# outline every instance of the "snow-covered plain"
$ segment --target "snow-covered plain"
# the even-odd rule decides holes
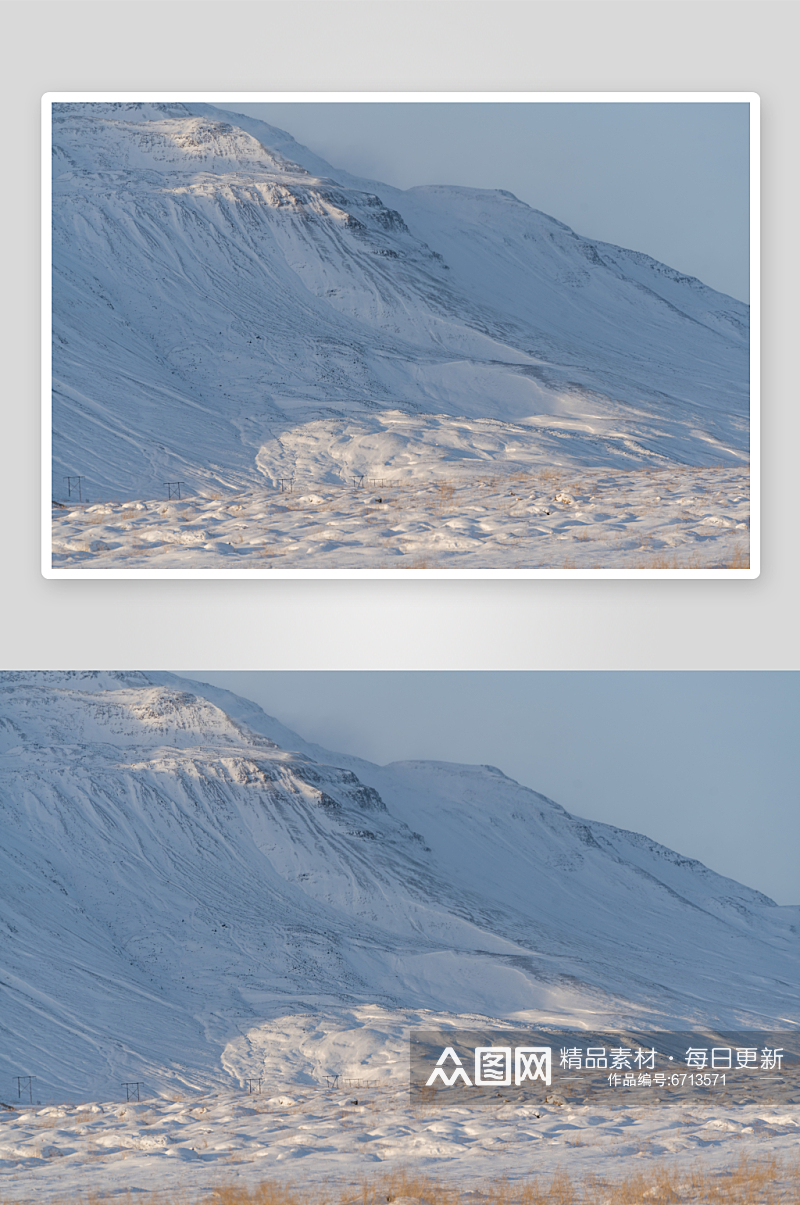
[[[364,1172],[405,1164],[463,1181],[556,1167],[617,1173],[628,1157],[673,1156],[727,1168],[741,1155],[797,1150],[800,1098],[795,1078],[752,1079],[690,1096],[649,1088],[645,1096],[579,1083],[515,1108],[408,1107],[406,1036],[410,1028],[529,1028],[598,1032],[780,1030],[791,1049],[800,1028],[800,907],[784,906],[640,835],[578,818],[491,767],[413,761],[382,766],[320,749],[231,693],[164,673],[47,673],[5,673],[0,681],[0,891],[2,942],[0,1077],[5,1084],[0,1129],[0,1192],[8,1200],[53,1198],[91,1189],[209,1188],[229,1178],[356,1179]],[[13,1076],[31,1074],[35,1106],[22,1109]],[[147,1101],[126,1105],[124,1082],[141,1080]],[[326,1075],[373,1083],[329,1092]],[[260,1079],[261,1097],[247,1094],[247,1081]]]
[[[574,1084],[560,1092],[542,1092],[520,1104],[497,1099],[475,1107],[440,1105],[409,1107],[407,1090],[388,1084],[335,1089],[293,1086],[278,1092],[221,1091],[129,1102],[109,1101],[6,1110],[0,1118],[0,1192],[5,1200],[58,1201],[78,1192],[110,1195],[164,1191],[214,1199],[214,1189],[223,1184],[252,1188],[266,1180],[302,1188],[351,1189],[345,1196],[360,1201],[359,1184],[401,1167],[463,1189],[464,1205],[481,1205],[481,1184],[507,1176],[512,1183],[532,1176],[546,1181],[561,1169],[578,1181],[591,1175],[612,1182],[633,1171],[657,1183],[659,1167],[675,1168],[686,1191],[658,1200],[697,1201],[688,1184],[698,1172],[725,1177],[743,1159],[751,1163],[771,1157],[785,1168],[786,1204],[796,1201],[797,1158],[800,1151],[800,1085],[795,1081],[769,1090],[749,1085],[683,1098],[668,1090],[650,1094]],[[597,1202],[614,1202],[605,1194]]]
[[[53,498],[66,501],[66,477],[79,475],[91,501],[158,499],[177,480],[200,504],[294,481],[296,491],[323,495],[358,476],[395,481],[406,488],[485,473],[526,470],[623,472],[721,465],[746,471],[749,460],[749,307],[641,254],[585,238],[506,192],[438,186],[401,190],[340,172],[276,128],[207,105],[62,104],[53,107]],[[323,539],[298,553],[304,566],[381,567],[374,554],[336,548]],[[498,538],[489,552],[490,567],[516,565],[517,545]],[[133,548],[122,542],[97,568],[130,568]],[[202,568],[197,551],[164,568]],[[442,542],[429,535],[416,553],[428,556]],[[457,512],[469,532],[471,513]]]
[[[53,508],[53,566],[76,569],[222,569],[226,570],[339,569],[443,570],[464,569],[740,569],[749,567],[749,472],[741,467],[625,471],[593,470],[461,474],[433,481],[401,482],[396,479],[353,479],[350,485],[306,491],[263,489],[221,497],[127,503],[100,503]]]

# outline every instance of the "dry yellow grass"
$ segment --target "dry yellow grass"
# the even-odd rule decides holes
[[[749,548],[742,546],[734,550],[730,558],[722,567],[729,569],[750,569],[750,563]]]
[[[697,561],[697,557],[685,556],[681,560],[677,554],[668,555],[664,553],[650,555],[646,558],[639,558],[633,567],[645,569],[680,569],[691,568],[695,569],[703,567]]]
[[[546,489],[551,489],[555,492],[559,492],[564,476],[564,470],[558,469],[546,469],[539,470],[537,475],[540,483]]]
[[[434,496],[430,504],[430,508],[434,514],[440,516],[452,508],[455,494],[455,483],[443,479],[435,483],[434,490]]]
[[[435,559],[426,554],[419,556],[412,560],[410,559],[399,562],[397,567],[404,569],[428,569],[436,567]]]
[[[63,1115],[52,1114],[43,1116],[38,1116],[26,1123],[37,1129],[51,1129],[55,1128],[64,1129],[75,1126],[81,1126],[97,1121],[96,1114],[88,1112]]]
[[[716,565],[704,565],[701,554],[697,551],[680,554],[676,552],[671,555],[664,553],[657,553],[644,558],[640,558],[633,567],[645,569],[700,569],[706,567],[720,569],[750,569],[750,563],[749,550],[745,547],[739,547],[733,551],[727,561]]]
[[[712,1173],[678,1164],[655,1163],[619,1177],[573,1176],[563,1170],[513,1181],[505,1177],[469,1186],[470,1199],[484,1205],[680,1205],[800,1205],[800,1159],[782,1163],[773,1158],[753,1159],[742,1157],[728,1172]],[[402,1200],[428,1205],[464,1205],[467,1189],[405,1168],[363,1180],[356,1184],[282,1185],[269,1180],[251,1188],[221,1184],[204,1191],[155,1192],[146,1197],[150,1205],[265,1205],[383,1205]],[[65,1198],[50,1205],[97,1205],[106,1198],[97,1193],[76,1198]],[[118,1205],[133,1205],[133,1199],[113,1195]]]

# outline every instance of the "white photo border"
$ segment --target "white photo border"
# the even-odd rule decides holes
[[[760,349],[760,96],[753,92],[261,92],[160,92],[92,92],[47,92],[42,98],[41,367],[42,460],[41,465],[41,573],[45,579],[281,579],[620,579],[756,579],[760,573],[761,531]],[[577,103],[748,103],[750,115],[750,493],[751,497],[750,568],[735,569],[455,569],[194,569],[93,569],[55,568],[52,561],[52,104],[73,102],[96,103],[208,103],[223,106],[235,103]]]

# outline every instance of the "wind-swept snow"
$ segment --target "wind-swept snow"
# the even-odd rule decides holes
[[[270,572],[313,567],[320,569],[436,570],[513,569],[745,569],[749,567],[749,472],[740,468],[611,471],[602,469],[481,472],[454,464],[454,475],[434,481],[396,476],[375,480],[354,475],[347,485],[322,484],[310,490],[288,481],[282,491],[260,489],[224,497],[83,504],[53,508],[53,565],[81,570],[125,569],[215,569]]]
[[[53,496],[63,498],[65,475],[82,475],[91,500],[159,498],[167,482],[180,480],[196,496],[248,490],[292,477],[314,487],[343,482],[350,467],[378,478],[391,471],[428,482],[441,476],[444,456],[514,459],[517,445],[526,464],[627,469],[677,464],[744,466],[749,454],[748,307],[641,254],[589,240],[505,192],[438,186],[402,191],[338,171],[273,127],[202,105],[55,104],[53,110]],[[398,420],[415,448],[411,461],[397,448]]]
[[[671,1090],[645,1095],[602,1088],[547,1095],[520,1103],[498,1100],[491,1105],[409,1107],[407,1091],[388,1082],[329,1090],[323,1085],[293,1085],[276,1091],[263,1085],[261,1093],[223,1091],[126,1102],[118,1099],[88,1104],[28,1107],[0,1115],[0,1184],[5,1200],[63,1201],[67,1194],[173,1192],[188,1200],[204,1200],[223,1184],[250,1189],[268,1180],[293,1186],[304,1200],[314,1200],[316,1190],[326,1189],[335,1200],[358,1201],[362,1184],[402,1169],[412,1176],[436,1176],[452,1192],[462,1188],[464,1205],[482,1205],[481,1184],[509,1177],[506,1200],[513,1205],[515,1184],[528,1176],[545,1185],[560,1170],[579,1182],[588,1175],[613,1182],[633,1171],[658,1186],[665,1166],[675,1168],[671,1178],[685,1190],[671,1200],[699,1200],[691,1194],[691,1178],[706,1173],[726,1178],[742,1159],[753,1170],[761,1160],[776,1159],[775,1185],[784,1187],[786,1205],[796,1200],[791,1188],[800,1131],[800,1096],[795,1085],[776,1093],[749,1086],[696,1094],[690,1101]],[[314,1032],[298,1020],[291,1037],[308,1040]],[[322,1037],[335,1046],[336,1027]],[[659,1199],[656,1187],[639,1200]],[[368,1033],[370,1015],[357,1017]],[[423,1205],[441,1199],[426,1194]]]

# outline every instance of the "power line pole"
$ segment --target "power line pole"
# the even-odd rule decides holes
[[[79,497],[79,501],[82,501],[82,490],[81,483],[84,478],[81,476],[67,476],[64,478],[67,482],[68,486],[68,497],[72,496],[73,489],[77,490]]]
[[[27,1087],[29,1092],[29,1100],[32,1105],[32,1080],[38,1077],[27,1075],[29,1076],[18,1076],[14,1077],[18,1084],[18,1098],[21,1099],[23,1087]]]

